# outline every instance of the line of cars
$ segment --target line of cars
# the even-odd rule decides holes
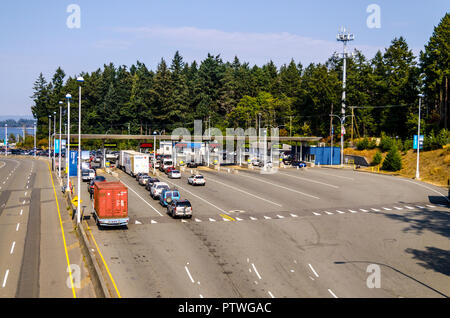
[[[182,199],[179,190],[175,188],[171,188],[166,182],[161,182],[158,178],[149,176],[147,173],[138,173],[135,178],[138,183],[146,189],[149,193],[150,197],[155,200],[159,200],[160,205],[167,208],[167,213],[174,218],[178,217],[187,218],[192,218],[193,210],[190,201],[186,199]],[[160,163],[160,168],[167,174],[168,178],[176,179],[181,179],[181,172],[172,166],[172,161],[166,158]]]

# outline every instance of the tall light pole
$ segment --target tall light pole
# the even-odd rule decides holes
[[[68,112],[67,121],[68,119],[67,126],[67,130],[66,155],[67,180],[67,182],[66,191],[70,191],[69,185],[70,175],[70,162],[69,164],[70,156],[70,101],[72,97],[69,93],[68,95],[67,93],[66,98],[68,105]]]
[[[7,124],[5,124],[5,156],[7,156],[8,148],[8,141],[7,128]]]
[[[81,189],[80,191],[81,185],[81,85],[84,81],[83,77],[78,77],[76,81],[80,83],[79,88],[79,112],[78,116],[79,121],[78,134],[78,150],[77,179],[78,177],[77,189],[78,195],[77,193],[78,198],[77,213],[77,224],[80,224],[81,220]]]
[[[154,148],[153,165],[153,175],[157,174],[156,173],[156,167],[155,169],[156,161],[156,136],[157,134],[161,135],[160,131],[158,134],[158,131],[154,131],[153,133],[154,137]]]
[[[34,123],[34,158],[36,158],[36,120]]]
[[[53,164],[54,172],[56,169],[56,112],[54,112],[54,125],[53,142]]]
[[[59,178],[61,178],[61,160],[62,150],[61,135],[62,117],[62,108],[63,102],[61,101],[59,101],[60,110],[60,114],[59,119],[60,119],[59,126],[59,157],[58,164],[59,162],[58,168],[59,166]]]
[[[49,144],[49,162],[51,159],[51,139],[50,135],[51,127],[51,115],[47,116],[49,117],[49,140],[48,138]]]
[[[346,61],[348,53],[347,52],[347,43],[354,40],[354,35],[348,32],[347,32],[345,28],[341,28],[341,30],[337,36],[337,41],[342,42],[343,44],[343,51],[342,55],[343,59],[343,82],[342,103],[342,107],[341,111],[342,115],[341,122],[341,168],[343,165],[344,142],[344,136],[345,126],[344,128],[345,121],[345,117],[346,82]]]
[[[419,94],[419,109],[418,124],[417,143],[417,150],[416,169],[416,173],[415,178],[419,180],[420,178],[419,166],[419,162],[420,142],[420,127],[421,109],[421,101],[423,97],[423,95],[421,94]]]

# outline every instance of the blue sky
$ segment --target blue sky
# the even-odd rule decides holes
[[[349,47],[360,49],[370,59],[378,49],[386,48],[394,37],[404,36],[415,53],[420,51],[445,13],[450,11],[450,0],[413,1],[397,0],[346,0],[342,1],[244,0],[210,1],[202,0],[127,0],[42,0],[38,1],[20,0],[2,2],[0,14],[0,115],[30,115],[32,86],[41,71],[49,81],[58,66],[62,67],[67,75],[75,75],[83,71],[93,71],[109,62],[129,66],[139,60],[154,70],[162,57],[169,61],[177,49],[187,62],[204,60],[208,52],[221,55],[224,60],[230,60],[236,55],[243,61],[261,65],[272,59],[278,66],[289,62],[291,58],[305,65],[314,62],[323,62],[335,51],[341,51],[341,46],[335,39],[339,27],[346,26],[356,37]],[[69,29],[65,22],[70,14],[65,11],[70,4],[78,4],[81,10],[81,29]],[[380,8],[381,28],[368,28],[366,21],[369,15],[366,10],[370,4],[377,4]]]

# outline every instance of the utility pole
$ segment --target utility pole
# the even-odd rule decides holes
[[[8,146],[8,141],[7,128],[7,124],[5,124],[5,155],[7,158]]]
[[[420,180],[419,163],[420,142],[420,126],[421,108],[421,101],[423,96],[421,93],[419,96],[419,109],[418,124],[417,143],[417,150],[416,169],[416,173],[415,178],[418,180]]]
[[[330,116],[330,140],[331,144],[330,155],[330,165],[334,164],[333,163],[333,136],[334,132],[333,125],[333,118],[334,117]],[[333,103],[331,106],[331,114],[333,114]]]
[[[354,113],[354,107],[351,107],[352,114],[351,119],[352,117],[351,130],[351,144],[353,147],[353,127],[354,123],[353,125]]]
[[[48,149],[49,153],[49,162],[51,159],[51,139],[50,135],[51,127],[51,115],[47,116],[49,117],[49,137],[48,139],[49,145]]]
[[[347,48],[347,42],[354,40],[354,35],[348,32],[347,32],[345,28],[341,28],[341,30],[337,36],[337,41],[342,42],[343,44],[343,51],[342,55],[343,59],[343,83],[342,102],[341,117],[342,115],[341,124],[341,166],[343,166],[344,139],[344,135],[345,129],[344,125],[345,123],[345,110],[346,104],[345,106],[346,98],[346,70]]]
[[[36,158],[36,120],[34,123],[34,158]]]

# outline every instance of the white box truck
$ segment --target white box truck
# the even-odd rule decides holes
[[[124,171],[130,175],[134,177],[137,173],[149,173],[149,156],[150,155],[134,151],[123,151],[123,157]]]

